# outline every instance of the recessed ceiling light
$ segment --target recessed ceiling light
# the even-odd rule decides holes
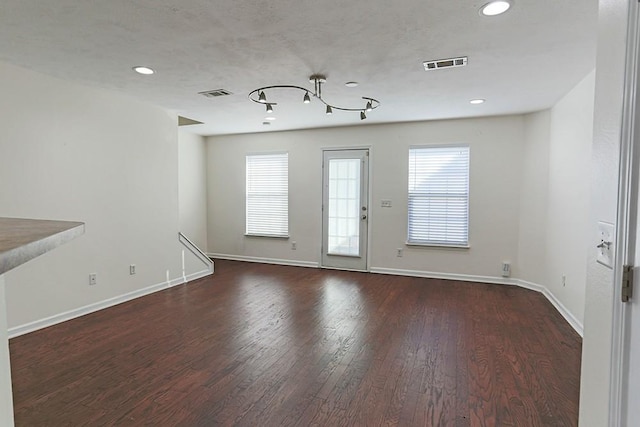
[[[345,85],[347,87],[354,88],[352,87],[357,87],[359,83],[354,81],[348,81],[350,82],[346,82]]]
[[[155,73],[156,72],[152,69],[148,67],[142,66],[136,66],[132,68],[134,69],[133,70],[140,74],[147,75],[151,75]]]
[[[270,117],[265,117],[265,120],[269,121],[273,121],[276,120],[276,117],[268,116]]]
[[[492,1],[482,6],[479,11],[481,15],[488,16],[492,16],[499,15],[506,12],[511,7],[513,2],[510,0],[500,0],[496,1]]]
[[[469,101],[471,105],[472,104],[481,104],[485,102],[485,99],[473,99]]]

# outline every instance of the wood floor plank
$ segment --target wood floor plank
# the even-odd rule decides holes
[[[265,426],[536,426],[576,426],[578,412],[581,339],[540,293],[507,286],[257,264],[218,260],[214,275],[10,340],[16,426],[98,425]]]

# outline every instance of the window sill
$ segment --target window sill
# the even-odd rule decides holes
[[[470,249],[470,244],[464,245],[443,244],[431,243],[423,243],[405,242],[405,246],[425,247],[426,248],[455,249],[466,250]]]
[[[255,234],[251,234],[245,233],[244,236],[247,237],[255,237],[264,238],[283,239],[289,239],[290,236],[288,235],[271,235]]]

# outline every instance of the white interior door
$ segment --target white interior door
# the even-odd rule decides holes
[[[623,262],[634,265],[634,285],[633,294],[630,301],[624,304],[619,301],[614,302],[619,306],[613,311],[622,313],[622,327],[623,335],[621,376],[621,413],[619,418],[621,426],[639,426],[640,414],[640,227],[640,210],[637,205],[640,198],[640,89],[638,85],[640,81],[639,57],[637,50],[640,45],[640,22],[638,4],[630,1],[629,22],[630,27],[628,44],[627,65],[628,74],[626,83],[625,96],[632,101],[625,106],[625,119],[623,125],[623,133],[628,135],[622,146],[623,157],[628,156],[630,163],[622,161],[621,175],[630,177],[621,182],[622,186],[628,188],[619,209],[625,210],[627,222],[619,215],[618,220],[622,229],[618,236],[624,241],[622,254]],[[627,175],[625,164],[629,164]],[[614,402],[614,412],[617,402]],[[620,286],[619,282],[614,286]]]
[[[325,150],[323,156],[323,224],[322,267],[366,271],[368,267],[367,253],[368,217],[368,149],[358,150]]]

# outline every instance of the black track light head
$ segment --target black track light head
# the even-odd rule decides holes
[[[372,111],[373,107],[372,106],[372,102],[369,100],[366,105],[366,111],[368,112]]]

